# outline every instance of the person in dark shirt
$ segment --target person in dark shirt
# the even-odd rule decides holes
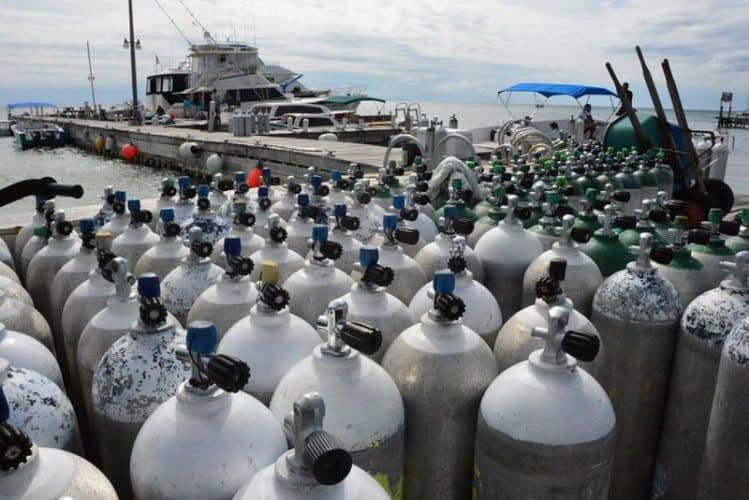
[[[633,103],[633,94],[629,87],[628,81],[622,84],[622,90],[625,95],[627,95],[629,101],[631,106]],[[619,116],[626,114],[623,103],[622,103],[616,114]]]

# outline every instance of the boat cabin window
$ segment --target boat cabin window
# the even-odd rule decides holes
[[[251,88],[239,89],[240,102],[264,101],[284,98],[282,94],[278,89],[269,87],[267,88],[259,88],[255,89]]]
[[[162,82],[161,89],[161,93],[172,92],[173,88],[173,81],[171,76],[167,76],[169,77],[162,77]]]
[[[320,113],[324,111],[318,106],[304,105],[292,105],[290,106],[280,106],[275,110],[274,117],[282,117],[287,114],[294,113]]]
[[[333,126],[333,122],[330,118],[324,117],[306,117],[301,120],[308,119],[309,121],[309,126],[312,127]]]

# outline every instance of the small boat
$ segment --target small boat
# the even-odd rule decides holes
[[[16,140],[17,145],[24,150],[39,147],[57,147],[65,145],[67,141],[67,132],[60,126],[51,123],[43,124],[38,124],[16,123],[11,125],[10,129]]]

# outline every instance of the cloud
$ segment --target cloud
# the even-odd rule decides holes
[[[493,100],[496,90],[519,80],[569,81],[612,86],[603,65],[610,60],[622,79],[631,81],[638,106],[649,103],[633,47],[641,44],[663,96],[667,96],[660,69],[661,60],[668,57],[688,108],[715,108],[721,91],[732,90],[740,97],[749,87],[749,48],[743,39],[749,15],[745,0],[692,2],[681,0],[658,3],[651,0],[571,0],[563,2],[548,0],[476,0],[459,3],[443,0],[421,1],[365,0],[334,2],[315,0],[278,0],[270,4],[244,0],[184,0],[216,39],[223,40],[228,36],[251,42],[257,37],[261,57],[305,74],[304,82],[313,87],[337,87],[347,83],[367,86],[370,93],[393,99],[412,99],[478,102]],[[58,89],[73,104],[88,98],[88,70],[84,40],[91,40],[97,86],[118,101],[129,96],[129,56],[121,45],[128,32],[126,1],[121,0],[5,1],[0,36],[0,57],[7,68],[0,82],[0,102],[25,93],[29,99]],[[138,52],[139,81],[141,88],[157,54],[161,61],[180,61],[188,50],[185,42],[153,0],[134,0],[136,34],[144,48]],[[201,42],[203,32],[177,0],[159,0],[192,42]]]

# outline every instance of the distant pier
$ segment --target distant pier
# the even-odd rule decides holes
[[[718,129],[745,128],[749,128],[749,113],[741,113],[734,115],[719,115],[716,117],[718,120]]]

